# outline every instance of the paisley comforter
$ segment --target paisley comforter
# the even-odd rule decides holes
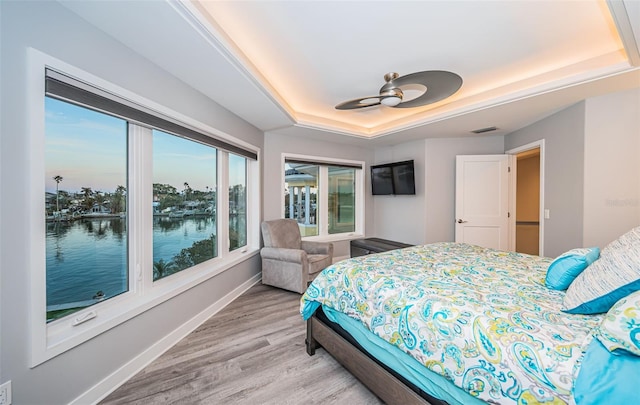
[[[539,403],[573,403],[571,392],[583,353],[591,339],[591,330],[601,322],[601,316],[567,314],[560,311],[564,292],[547,289],[544,284],[545,273],[551,259],[523,254],[494,250],[466,244],[438,243],[354,258],[337,263],[324,270],[307,289],[301,300],[301,313],[307,320],[319,305],[327,306],[358,320],[370,331],[416,359],[428,369],[443,376],[476,398],[489,402],[526,404]]]

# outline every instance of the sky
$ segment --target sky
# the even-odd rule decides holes
[[[60,190],[79,192],[82,187],[90,187],[95,191],[114,192],[118,185],[126,186],[127,148],[126,121],[121,119],[51,98],[46,97],[45,104],[45,187],[47,192],[56,192],[56,183],[54,177],[60,175],[63,179],[59,185]],[[179,192],[185,189],[184,182],[188,183],[191,189],[203,191],[214,189],[216,185],[216,149],[212,147],[153,130],[153,182],[173,185]],[[234,155],[230,155],[230,185],[243,183],[246,174],[245,159]]]

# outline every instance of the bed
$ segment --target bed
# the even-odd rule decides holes
[[[640,340],[640,292],[640,266],[630,265],[628,279],[598,282],[616,293],[605,298],[612,304],[604,311],[572,286],[591,281],[592,273],[602,276],[600,250],[596,248],[571,251],[554,259],[496,250],[460,243],[434,243],[344,260],[327,268],[311,283],[301,299],[301,314],[307,322],[307,351],[311,356],[319,346],[329,352],[385,402],[391,404],[471,404],[475,403],[528,404],[541,403],[564,404],[639,400],[632,387],[640,380],[640,346],[634,347],[634,336]],[[620,338],[601,328],[606,320],[621,325],[620,318],[610,314],[615,308],[627,314],[622,323],[634,327],[633,314],[637,315],[638,333],[624,329]],[[640,252],[640,228],[622,245],[623,261],[637,260],[628,256],[628,250]],[[614,249],[607,245],[601,256],[609,256]],[[631,344],[620,345],[628,331]],[[608,335],[618,346],[606,345]],[[552,280],[550,268],[560,277]]]

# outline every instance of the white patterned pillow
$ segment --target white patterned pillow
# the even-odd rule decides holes
[[[626,350],[640,357],[640,291],[637,291],[617,302],[609,311],[599,327],[597,327],[594,334],[601,343],[611,352],[618,349]]]
[[[640,227],[636,227],[609,244],[602,250],[600,258],[587,267],[570,285],[564,298],[562,310],[569,313],[586,314],[606,313],[617,301],[633,292],[640,290]]]

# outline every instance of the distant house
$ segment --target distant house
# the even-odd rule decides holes
[[[94,204],[90,211],[88,212],[91,214],[109,214],[111,213],[110,209],[109,209],[103,205],[99,204]]]

